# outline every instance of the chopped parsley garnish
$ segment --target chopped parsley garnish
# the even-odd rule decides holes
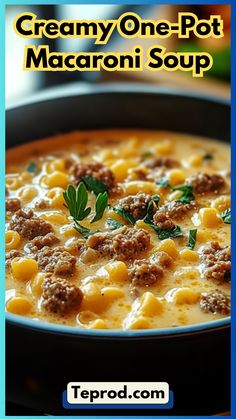
[[[180,185],[170,188],[175,191],[175,190],[183,192],[183,193],[177,200],[176,198],[176,202],[181,202],[185,204],[187,204],[191,202],[191,201],[195,199],[195,198],[192,191],[193,189],[194,188],[190,185]]]
[[[208,161],[213,160],[214,157],[213,154],[209,153],[207,153],[203,156],[203,160]]]
[[[186,246],[192,250],[194,249],[196,243],[196,239],[197,229],[193,229],[189,231],[189,238]]]
[[[63,194],[63,196],[70,214],[73,219],[74,223],[74,229],[78,232],[85,238],[87,238],[91,235],[96,233],[98,231],[93,231],[86,227],[82,226],[79,222],[88,216],[91,212],[91,208],[87,207],[88,199],[88,192],[83,182],[81,182],[76,188],[71,185],[68,186],[66,191]],[[95,207],[96,214],[95,215],[91,222],[92,223],[102,218],[104,211],[107,206],[108,197],[107,192],[103,192],[105,193],[100,193],[97,197]]]
[[[63,191],[63,196],[70,214],[72,218],[76,221],[80,221],[82,220],[89,215],[91,211],[90,207],[86,208],[88,200],[88,193],[86,189],[84,184],[82,182],[77,186],[79,187],[75,188],[71,185],[68,186],[66,191],[64,193]]]
[[[106,221],[106,225],[110,230],[114,230],[119,229],[119,228],[124,226],[124,225],[116,220],[112,219],[113,218],[108,218]]]
[[[91,222],[92,223],[97,221],[101,219],[105,210],[107,206],[108,200],[108,196],[107,192],[102,192],[104,193],[99,193],[99,195],[97,197],[95,207],[96,214],[95,215]]]
[[[123,218],[131,224],[134,225],[136,221],[133,216],[120,205],[117,205],[113,207],[113,210]]]
[[[37,173],[38,169],[38,168],[35,162],[33,161],[31,161],[27,167],[27,171],[30,173]]]
[[[157,183],[157,185],[158,185],[162,187],[167,187],[171,188],[171,187],[167,178],[165,177],[161,178]]]
[[[185,204],[187,204],[191,202],[191,201],[195,199],[193,192],[193,188],[191,185],[187,185],[183,184],[184,185],[171,186],[169,183],[167,178],[165,177],[164,177],[159,181],[156,184],[162,187],[167,187],[171,189],[173,191],[179,191],[183,192],[181,196],[177,199],[176,198],[176,202],[181,202]]]
[[[150,150],[148,150],[146,151],[141,154],[141,158],[144,159],[150,158],[154,156],[154,153]]]
[[[107,191],[108,190],[108,186],[103,182],[99,180],[92,177],[86,176],[82,178],[82,182],[83,181],[85,185],[87,190],[91,192],[94,192],[95,195],[99,195],[99,193],[103,193]]]
[[[231,209],[226,209],[225,211],[220,214],[221,219],[222,217],[223,222],[227,224],[231,224]]]
[[[155,225],[153,221],[154,211],[154,204],[158,205],[159,199],[160,199],[159,195],[154,195],[153,197],[152,195],[152,200],[150,201],[148,206],[146,215],[143,221],[156,232],[159,239],[162,240],[173,237],[171,238],[179,237],[183,236],[181,229],[179,226],[175,226],[170,229],[161,229],[156,225]]]
[[[85,238],[87,239],[89,236],[97,232],[98,231],[93,231],[85,227],[80,224],[75,220],[74,221],[74,229],[78,232]]]

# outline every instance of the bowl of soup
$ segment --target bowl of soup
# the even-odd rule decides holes
[[[63,414],[61,395],[69,381],[167,381],[175,396],[174,414],[211,414],[229,409],[230,264],[230,192],[229,103],[221,99],[205,97],[141,85],[113,85],[96,87],[73,85],[67,88],[49,90],[25,101],[7,111],[6,196],[6,275],[7,365],[8,375],[7,396],[9,400],[53,414]],[[199,385],[203,393],[201,406],[196,404]],[[218,386],[219,379],[224,388]]]

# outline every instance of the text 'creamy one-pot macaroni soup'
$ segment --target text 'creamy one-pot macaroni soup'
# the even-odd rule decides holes
[[[91,329],[140,329],[173,327],[210,321],[228,316],[230,312],[230,170],[230,152],[227,144],[201,138],[165,132],[119,131],[77,132],[31,143],[7,151],[6,204],[6,273],[7,282],[6,311],[38,320]]]

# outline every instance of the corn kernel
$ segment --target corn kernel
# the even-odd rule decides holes
[[[197,231],[196,237],[196,241],[200,243],[204,243],[212,239],[212,234],[208,231],[203,230],[199,229]]]
[[[67,186],[69,182],[69,178],[68,175],[60,171],[56,171],[53,173],[48,175],[43,178],[44,183],[50,188],[59,187],[66,189]]]
[[[103,289],[102,287],[101,293],[104,298],[105,304],[108,304],[112,302],[117,299],[124,297],[124,291],[121,289],[117,287],[104,287]]]
[[[13,297],[9,300],[8,301],[6,305],[6,310],[11,313],[20,315],[24,315],[29,313],[32,309],[32,302],[26,297],[22,296],[15,296],[17,297]]]
[[[214,208],[201,208],[199,212],[199,218],[202,224],[207,228],[213,228],[218,227],[218,226],[221,222],[221,220],[218,215],[218,211]]]
[[[161,142],[156,144],[153,148],[158,154],[162,155],[166,155],[170,154],[173,150],[173,144],[170,140],[166,139]]]
[[[116,181],[119,182],[123,182],[127,176],[128,174],[128,170],[136,165],[136,162],[132,160],[130,160],[118,159],[111,167],[111,169],[115,176]]]
[[[142,296],[140,302],[141,304],[139,310],[144,316],[153,316],[161,314],[163,310],[163,302],[155,297],[153,293],[149,292],[145,292]]]
[[[182,170],[178,169],[173,169],[168,171],[167,177],[171,186],[174,186],[179,185],[183,183],[185,179],[185,175]]]
[[[40,297],[42,293],[42,285],[46,275],[43,273],[39,273],[31,280],[30,285],[31,292],[37,297]]]
[[[5,233],[6,249],[8,251],[13,249],[17,249],[19,247],[21,238],[18,232],[11,230],[10,230]]]
[[[184,249],[180,252],[180,256],[181,258],[182,259],[189,262],[197,262],[199,258],[198,253],[195,251],[188,249]]]
[[[107,327],[105,321],[102,319],[97,319],[95,320],[89,324],[88,328],[91,329],[107,329]]]
[[[200,167],[202,164],[202,155],[198,154],[196,154],[191,156],[190,155],[189,162],[189,166],[192,167]]]
[[[174,259],[176,259],[177,258],[179,254],[175,243],[172,239],[166,239],[162,241],[158,247],[157,250],[163,251],[165,252]]]
[[[104,296],[102,295],[101,291],[97,285],[93,283],[88,283],[83,289],[84,296],[81,305],[81,311],[85,310],[89,310],[95,313],[99,313],[105,310],[107,306],[105,302]]]
[[[179,305],[184,304],[194,304],[198,302],[200,297],[200,293],[192,290],[190,288],[184,287],[186,288],[183,288],[176,290],[173,296],[173,299],[175,303]]]
[[[22,281],[27,281],[33,278],[38,272],[38,265],[37,263],[34,259],[22,257],[18,257],[13,259],[11,263],[12,273],[15,279]]]
[[[123,186],[124,190],[127,195],[131,194],[131,195],[139,193],[143,193],[152,194],[158,193],[159,195],[160,187],[153,182],[145,181],[131,181],[123,184]]]
[[[230,208],[231,205],[230,196],[225,195],[217,198],[213,201],[212,202],[211,206],[216,209],[218,210],[216,211],[222,212]]]
[[[146,329],[150,328],[150,324],[149,321],[145,318],[140,316],[132,321],[127,325],[129,330],[130,329],[133,330]]]
[[[128,280],[128,271],[127,267],[124,262],[120,261],[114,261],[116,262],[111,262],[105,265],[104,268],[109,274],[111,281],[118,282],[127,282]]]

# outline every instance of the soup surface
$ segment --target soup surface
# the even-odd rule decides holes
[[[230,171],[230,151],[228,145],[219,142],[191,136],[166,132],[116,130],[106,131],[76,132],[30,143],[7,151],[6,201],[6,311],[38,320],[94,329],[139,329],[173,327],[215,320],[230,315]]]

